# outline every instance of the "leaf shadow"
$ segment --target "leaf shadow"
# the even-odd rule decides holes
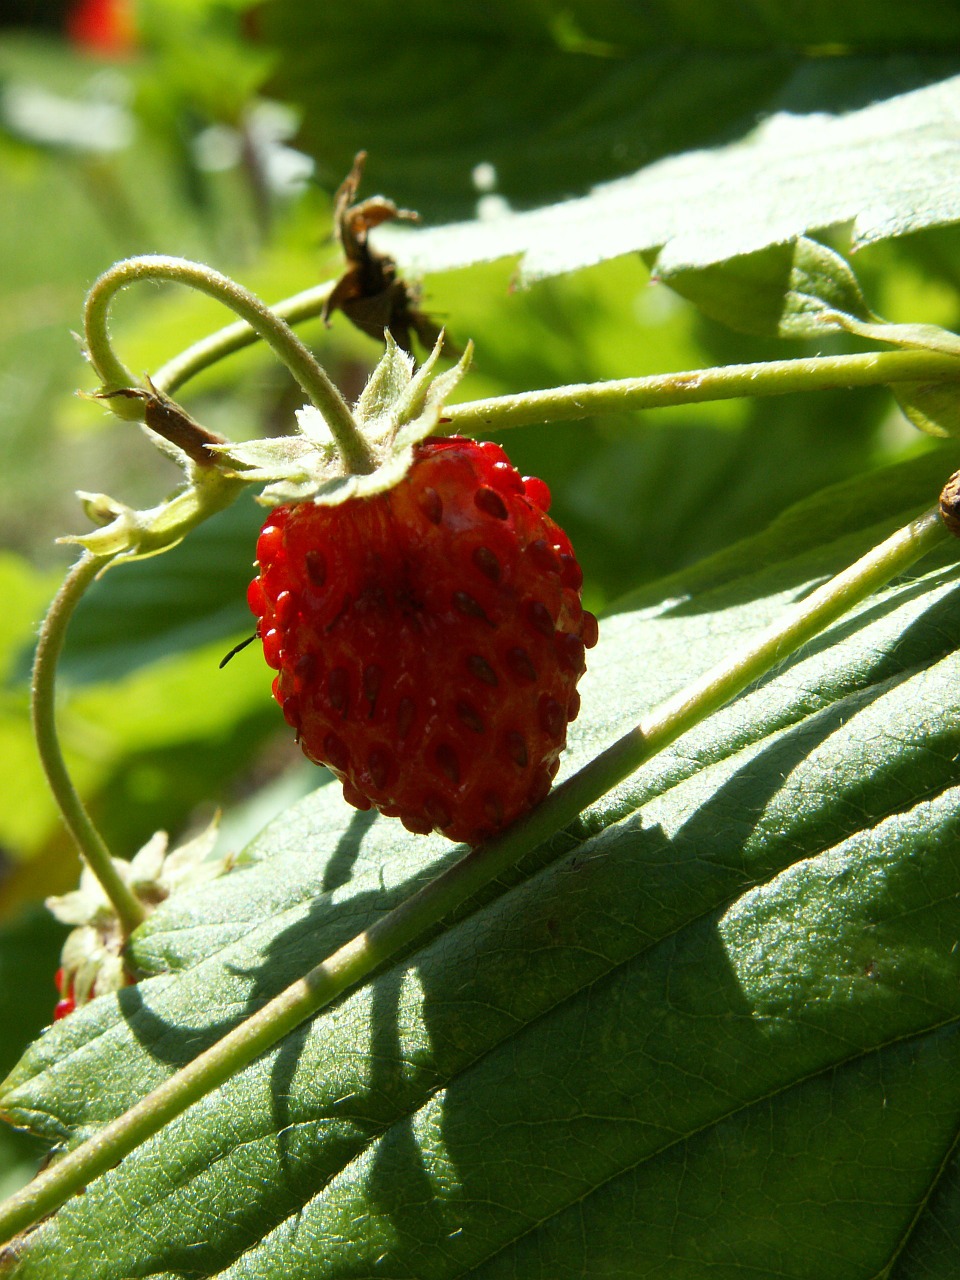
[[[506,1034],[475,1057],[436,1073],[444,1095],[436,1146],[442,1149],[444,1179],[458,1183],[468,1201],[496,1203],[495,1187],[486,1182],[486,1167],[477,1158],[475,1102],[468,1093],[460,1107],[461,1084],[489,1058],[510,1055],[509,1041],[538,1035],[541,1027],[578,1002],[604,999],[633,981],[629,971],[644,968],[650,952],[672,945],[672,938],[688,928],[699,930],[698,963],[722,985],[722,973],[729,971],[724,1014],[749,1026],[754,1011],[744,1001],[714,923],[732,900],[803,855],[796,847],[780,848],[766,862],[755,854],[751,862],[714,856],[710,851],[719,843],[743,851],[753,830],[786,777],[843,724],[848,709],[831,706],[801,725],[792,727],[719,786],[708,802],[671,836],[647,824],[641,811],[624,820],[615,830],[541,870],[540,880],[597,881],[597,863],[602,863],[607,892],[627,915],[624,899],[637,914],[630,932],[636,949]],[[443,1251],[456,1234],[444,1231],[444,1214],[437,1209],[437,1183],[425,1161],[422,1140],[414,1133],[414,1119],[434,1094],[426,1088],[415,1110],[400,1115],[373,1141],[363,1183],[366,1208],[394,1236],[412,1235]],[[442,1062],[457,1034],[450,1021],[451,983],[443,956],[448,939],[440,939],[406,962],[421,986],[425,1038]],[[543,913],[534,881],[519,886],[530,907],[528,937],[534,951],[546,935],[547,949],[568,945],[587,954],[600,954],[608,944],[603,915],[591,912],[600,932],[592,937],[579,922],[589,913],[572,910],[553,919]],[[377,1052],[390,1048],[393,1068],[402,1066],[401,1049],[384,1022],[376,1029]],[[636,922],[649,912],[651,898],[668,916],[646,935]],[[620,1049],[627,1056],[637,1051],[648,1030],[640,1021],[636,1027],[637,1044],[621,1038]],[[479,938],[475,966],[493,959],[496,943]],[[486,909],[488,933],[496,936],[496,916],[510,904],[502,900]],[[638,866],[657,867],[658,883],[637,877]],[[394,985],[400,976],[394,969],[377,981]],[[583,1115],[597,1108],[597,1100],[583,1097]],[[536,1099],[529,1096],[530,1122],[535,1129]],[[615,864],[599,847],[615,844]],[[620,1007],[623,1025],[631,1025],[630,1008]],[[576,1096],[576,1084],[565,1080],[568,1095]],[[385,1001],[372,1007],[388,1012],[392,1006]],[[467,999],[461,987],[454,1001]],[[471,919],[470,928],[485,926]]]
[[[208,1022],[191,1031],[154,1012],[144,1001],[140,985],[133,985],[118,992],[121,1011],[136,1039],[159,1061],[179,1068],[276,995],[308,965],[323,959],[332,951],[356,935],[358,918],[374,920],[386,910],[380,890],[350,895],[350,908],[337,922],[337,912],[329,900],[333,891],[348,885],[365,837],[376,819],[375,813],[356,811],[326,860],[317,893],[311,897],[307,914],[279,932],[267,948],[265,961],[251,969],[227,964],[228,973],[251,980],[243,1006],[226,1019]],[[391,898],[401,901],[438,870],[436,863],[392,889]],[[457,856],[452,845],[450,854],[438,865],[445,866]],[[281,1069],[278,1078],[282,1084],[285,1072]]]
[[[377,817],[375,811],[371,810],[366,812],[359,811],[352,815],[349,828],[337,845],[325,865],[321,888],[322,893],[330,893],[348,883],[351,879],[364,833],[368,831]]]

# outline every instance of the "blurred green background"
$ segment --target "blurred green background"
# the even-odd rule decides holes
[[[884,85],[907,89],[945,73],[952,35],[923,3],[902,17],[926,43],[921,55],[875,40],[870,57],[815,59],[787,35],[726,19],[723,55],[708,52],[723,13],[707,3],[686,7],[707,44],[680,52],[668,4],[654,6],[662,23],[635,23],[625,44],[621,5],[491,3],[472,15],[422,2],[400,8],[379,0],[336,6],[241,0],[85,0],[67,5],[19,2],[0,25],[0,650],[5,679],[0,694],[0,1069],[6,1070],[51,1017],[62,934],[39,903],[76,883],[78,862],[42,780],[29,729],[27,677],[34,630],[72,555],[54,539],[88,528],[74,490],[102,491],[135,505],[154,503],[176,483],[176,473],[139,432],[75,393],[95,386],[76,339],[85,289],[117,258],[151,251],[207,261],[273,302],[340,272],[331,232],[332,194],[359,146],[371,150],[364,195],[382,190],[433,223],[480,213],[491,198],[522,208],[577,194],[672,151],[729,140],[761,111],[803,100],[813,86],[839,109],[865,102]],[[173,553],[107,574],[77,613],[63,663],[62,736],[77,781],[112,849],[128,857],[159,827],[178,837],[224,809],[223,843],[234,848],[322,777],[303,762],[269,695],[269,676],[252,648],[219,672],[218,658],[251,629],[243,599],[262,511],[246,500],[209,523]],[[600,611],[625,591],[689,564],[763,527],[778,510],[824,485],[927,447],[881,391],[707,405],[512,432],[506,444],[520,469],[544,476],[584,565],[590,606]],[[428,278],[423,307],[478,354],[460,397],[470,399],[542,386],[843,349],[841,339],[810,345],[736,336],[650,278],[637,256],[515,291],[512,261]],[[871,306],[889,318],[958,326],[960,241],[950,228],[867,249],[856,260]],[[266,351],[252,347],[198,378],[180,397],[201,422],[234,438],[290,430],[300,400],[290,378]],[[172,288],[146,287],[123,296],[113,312],[117,348],[131,369],[149,371],[230,318],[211,302]],[[301,330],[347,396],[356,396],[380,349],[339,314],[328,329],[315,320]],[[24,1140],[0,1130],[0,1195],[24,1178],[36,1155]]]

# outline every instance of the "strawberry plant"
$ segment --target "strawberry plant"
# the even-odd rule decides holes
[[[525,49],[534,6],[475,15],[404,13],[371,2],[330,13],[279,4],[262,21],[307,112],[303,136],[329,135],[342,173],[360,143],[423,223],[385,197],[361,200],[356,164],[334,203],[340,274],[272,306],[221,272],[179,256],[135,255],[106,270],[87,293],[83,328],[100,408],[145,434],[183,473],[175,494],[149,507],[82,492],[89,529],[66,540],[79,552],[42,623],[33,671],[33,719],[44,772],[85,865],[79,888],[50,900],[69,933],[57,982],[61,1017],[25,1050],[0,1089],[0,1114],[50,1145],[50,1163],[0,1205],[6,1272],[15,1277],[468,1276],[948,1277],[956,1273],[960,891],[957,487],[960,344],[948,280],[960,207],[950,177],[958,69],[872,66],[869,102],[846,94],[856,57],[873,58],[886,20],[913,46],[950,38],[952,9],[857,7],[842,35],[860,54],[815,51],[841,32],[814,13],[802,48],[785,8],[760,51],[736,18],[701,5],[718,113],[677,112],[676,135],[604,168],[603,150],[494,94],[489,155],[470,152],[474,114],[406,123],[412,161],[394,166],[396,88],[369,39],[373,9],[398,63],[412,29],[440,22],[466,99],[478,31],[499,23]],[[233,851],[205,833],[119,844],[103,832],[80,774],[59,678],[98,606],[121,628],[124,584],[199,581],[190,625],[215,618],[223,556],[238,561],[223,589],[238,608],[201,636],[233,651],[220,671],[206,643],[200,700],[228,699],[250,677],[289,754],[313,761],[310,791]],[[653,128],[651,59],[670,57],[688,90],[709,96],[697,54],[623,34],[620,11],[576,5],[553,19],[551,52],[534,79],[575,84],[596,141],[630,105]],[[108,324],[118,293],[163,281],[232,307],[239,320],[135,376]],[[663,306],[649,341],[688,305],[718,358],[654,371],[620,308],[618,362],[589,377],[604,291],[627,296],[642,256]],[[233,431],[201,389],[233,375],[228,357],[259,342],[286,365],[306,401],[271,436]],[[677,416],[641,506],[628,445],[660,416],[756,405],[756,432]],[[377,348],[347,395],[296,333],[314,317]],[[517,358],[505,316],[521,308],[544,353],[555,343],[572,376],[536,377],[538,353],[509,390],[488,372]],[[454,143],[505,202],[461,223],[469,191],[429,181]],[[925,247],[941,274],[915,310],[891,304],[895,251],[916,270]],[[443,283],[474,271],[498,318],[474,335],[469,299]],[[133,648],[176,643],[179,585]],[[824,111],[775,111],[790,75]],[[591,190],[557,203],[579,144]],[[635,98],[609,71],[620,57],[647,71]],[[423,93],[448,77],[437,59],[423,66]],[[482,263],[505,258],[525,294]],[[664,5],[678,35],[690,16]]]

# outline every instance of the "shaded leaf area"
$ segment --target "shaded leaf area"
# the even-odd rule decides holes
[[[960,338],[936,324],[888,324],[872,314],[849,263],[830,248],[804,236],[700,269],[657,270],[657,278],[696,304],[706,314],[740,332],[769,336],[815,338],[839,329],[868,340],[905,348],[926,349],[955,354],[960,352]],[[892,390],[907,419],[920,430],[935,436],[960,436],[956,393],[952,383],[900,383]],[[657,255],[650,253],[645,257],[652,263]]]
[[[479,197],[490,191],[524,206],[584,193],[593,184],[633,172],[669,154],[715,145],[748,134],[759,116],[778,111],[797,113],[847,111],[955,72],[960,13],[955,3],[857,3],[831,8],[812,2],[733,6],[714,0],[685,4],[664,0],[641,6],[625,0],[577,0],[565,4],[499,1],[479,7],[439,6],[420,0],[399,9],[385,0],[364,0],[349,6],[272,5],[264,14],[265,37],[281,53],[271,91],[304,107],[300,142],[316,158],[324,181],[335,187],[361,147],[369,151],[368,183],[433,220],[471,215]],[[492,166],[496,176],[479,181],[471,176],[476,165]]]
[[[954,545],[873,600],[615,790],[437,932],[182,1116],[26,1238],[15,1277],[232,1276],[702,1276],[859,1277],[880,1272],[902,1249],[903,1276],[945,1274],[956,1265],[956,1170],[948,1159],[960,1126],[960,950],[957,788],[960,573]],[[249,847],[247,865],[184,902],[164,904],[135,938],[133,958],[146,971],[171,970],[66,1018],[34,1044],[3,1088],[3,1113],[49,1138],[74,1144],[458,854],[444,840],[408,838],[395,824],[350,811],[328,786],[272,825]],[[913,508],[917,478],[905,467],[899,503],[890,476],[883,516],[850,495],[826,537],[809,521],[805,540],[788,527],[774,568],[775,534],[740,546],[741,571],[710,587],[608,620],[592,660],[567,771],[626,728],[638,714],[743,642],[830,569],[840,568]]]
[[[716,597],[750,602],[782,582],[797,586],[813,573],[829,574],[841,549],[852,561],[903,521],[897,518],[910,509],[919,514],[960,463],[960,450],[955,446],[944,446],[910,459],[874,469],[869,475],[834,484],[783,510],[762,533],[737,543],[680,570],[623,595],[610,612],[657,609],[663,614],[707,611]]]
[[[904,93],[894,91],[859,109],[835,115],[828,98],[803,113],[775,112],[734,142],[710,149],[689,149],[657,160],[627,177],[597,186],[590,194],[539,209],[422,230],[382,229],[376,239],[409,270],[434,271],[502,257],[521,257],[521,276],[529,282],[639,250],[654,255],[662,275],[708,267],[826,227],[851,224],[853,248],[958,220],[960,204],[946,192],[957,170],[950,142],[960,89],[955,67],[941,81]]]

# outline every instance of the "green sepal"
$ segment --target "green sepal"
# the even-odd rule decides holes
[[[371,496],[392,488],[404,478],[412,463],[414,446],[439,430],[444,404],[469,367],[473,345],[468,343],[457,365],[437,376],[433,374],[443,346],[443,334],[422,366],[415,371],[414,362],[386,332],[386,349],[355,406],[355,420],[376,455],[377,467],[368,474],[347,474],[320,410],[308,405],[296,413],[299,435],[252,441],[222,447],[244,470],[236,478],[244,482],[265,482],[267,486],[258,500],[269,507],[283,503],[312,501],[321,505],[337,505],[350,499]]]
[[[99,527],[106,527],[131,510],[128,506],[105,494],[85,491],[76,491],[76,495],[79,500],[88,519]]]
[[[434,434],[441,422],[442,408],[449,396],[467,372],[472,361],[473,345],[468,341],[460,360],[453,368],[434,378],[430,376],[439,354],[443,339],[442,334],[431,355],[411,381],[401,405],[401,427],[396,436],[396,446],[411,446]]]
[[[233,473],[236,479],[249,483],[267,483],[287,480],[294,484],[300,481],[306,482],[317,467],[320,454],[323,466],[336,467],[339,462],[331,439],[328,444],[320,444],[312,422],[309,429],[301,428],[302,434],[268,438],[261,438],[218,447],[216,452],[229,452],[232,458],[243,465],[243,470]],[[304,410],[297,411],[298,423]],[[322,425],[323,421],[317,412],[316,417]]]
[[[208,467],[198,467],[190,464],[188,468],[189,484],[167,500],[152,508],[139,511],[103,494],[90,494],[81,491],[78,495],[89,518],[103,527],[87,534],[63,536],[58,542],[78,546],[112,563],[146,558],[174,548],[191,529],[211,515],[229,505],[242,491],[243,481],[239,476]]]
[[[389,437],[399,414],[400,407],[413,380],[414,358],[398,346],[390,333],[385,331],[385,351],[370,377],[355,406],[354,415],[369,442],[382,437]],[[429,357],[435,360],[436,348]]]

